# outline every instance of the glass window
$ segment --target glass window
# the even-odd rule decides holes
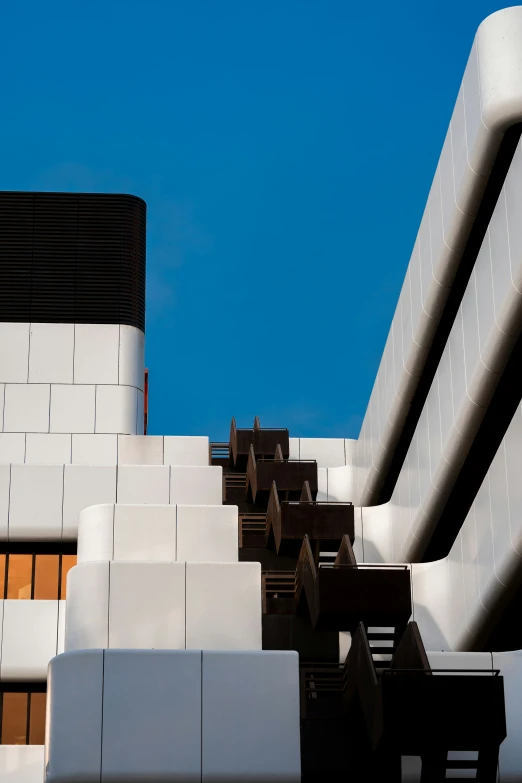
[[[3,698],[1,743],[11,745],[25,745],[27,741],[28,693],[23,693],[3,692]]]
[[[71,568],[75,566],[77,562],[77,555],[62,555],[61,583],[61,591],[60,596],[62,600],[66,598],[66,591],[67,575]]]
[[[31,599],[32,570],[33,560],[33,556],[29,554],[9,554],[8,559],[8,576],[7,599]]]
[[[46,693],[31,693],[30,698],[30,713],[29,736],[29,745],[41,745],[45,744],[45,728],[46,706]]]
[[[0,554],[0,599],[3,599],[5,596],[5,584],[6,562],[6,554]]]
[[[35,558],[34,593],[34,599],[45,600],[58,600],[59,574],[59,555],[37,554]]]

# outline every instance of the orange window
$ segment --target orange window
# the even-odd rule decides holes
[[[61,591],[60,596],[62,600],[66,598],[66,593],[67,575],[71,568],[75,566],[77,562],[77,555],[62,555],[61,583]]]
[[[59,576],[59,555],[37,554],[35,558],[34,595],[34,599],[45,600],[58,600]]]
[[[5,580],[6,558],[6,554],[0,554],[0,600],[4,598],[5,594]]]
[[[33,556],[30,554],[10,554],[8,557],[8,576],[7,599],[31,599],[32,568],[33,562]]]
[[[28,693],[16,693],[4,692],[3,697],[2,722],[1,743],[9,745],[23,745],[27,744]]]
[[[38,693],[31,693],[30,706],[29,741],[29,745],[45,745],[45,728],[46,706],[46,693]]]

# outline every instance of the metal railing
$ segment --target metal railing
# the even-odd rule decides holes
[[[209,442],[209,460],[211,464],[213,459],[229,459],[230,453],[229,443],[221,442]]]

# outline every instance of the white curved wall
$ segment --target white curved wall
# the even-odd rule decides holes
[[[357,486],[354,500],[361,505],[371,505],[384,480],[412,400],[457,269],[493,163],[506,127],[522,118],[522,70],[520,66],[522,34],[522,7],[515,7],[499,11],[486,19],[477,31],[428,199],[362,427],[354,457]]]
[[[522,143],[519,143],[442,356],[391,500],[394,525],[400,529],[401,548],[394,551],[394,558],[416,560],[421,557],[462,467],[522,326],[522,231],[520,217],[522,213]]]

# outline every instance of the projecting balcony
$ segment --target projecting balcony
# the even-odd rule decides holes
[[[337,557],[333,563],[319,562],[317,547],[314,555],[308,535],[304,536],[296,571],[268,571],[263,573],[263,611],[268,614],[298,614],[308,616],[313,630],[354,632],[361,621],[368,628],[385,628],[387,631],[372,632],[372,643],[380,639],[381,647],[372,647],[373,652],[384,655],[392,653],[408,622],[412,612],[410,574],[409,568],[404,565],[357,565],[348,534],[343,536]]]
[[[334,564],[318,563],[314,557],[308,536],[304,539],[298,563],[296,577],[296,606],[298,611],[308,611],[314,629],[354,632],[361,621],[367,627],[386,627],[395,629],[395,638],[400,637],[411,615],[411,597],[410,572],[407,566],[397,565],[357,565],[349,537],[345,535]]]
[[[247,501],[265,509],[267,506],[273,482],[277,485],[279,495],[282,500],[299,500],[306,480],[309,484],[311,496],[314,501],[318,490],[318,481],[317,462],[313,460],[295,460],[285,459],[280,445],[276,446],[274,457],[257,459],[251,444],[247,467]]]
[[[332,503],[313,500],[309,484],[307,480],[303,486],[300,501],[280,501],[277,485],[273,482],[267,510],[266,527],[267,544],[276,550],[278,554],[298,557],[305,534],[313,544],[320,543],[322,551],[338,551],[343,535],[348,535],[352,544],[354,540],[354,507],[352,503]]]
[[[367,738],[358,752],[363,753],[365,743],[370,754],[365,763],[365,769],[372,778],[399,782],[401,778],[401,756],[420,756],[422,760],[422,781],[442,781],[446,779],[446,771],[457,769],[475,771],[477,780],[496,782],[499,747],[506,735],[506,729],[503,680],[498,670],[471,670],[431,669],[416,623],[412,622],[407,627],[388,667],[379,673],[365,628],[361,623],[353,637],[350,651],[344,665],[305,664],[300,667],[301,689],[301,719],[306,720],[343,718],[349,721],[350,731],[356,731]],[[448,760],[449,751],[468,753],[469,760]]]
[[[250,446],[253,446],[256,457],[260,458],[273,456],[277,445],[281,446],[283,458],[288,460],[289,454],[289,429],[279,429],[261,428],[259,418],[255,417],[253,429],[238,429],[234,418],[232,418],[230,433],[230,463],[237,470],[245,470],[249,456]]]

